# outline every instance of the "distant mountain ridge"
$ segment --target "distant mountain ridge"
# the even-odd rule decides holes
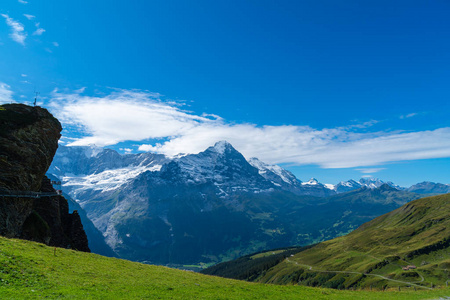
[[[161,154],[147,153],[121,155],[114,150],[95,147],[68,147],[60,145],[55,157],[55,162],[51,166],[48,172],[59,178],[64,178],[67,182],[67,187],[72,186],[78,189],[95,183],[95,189],[104,188],[108,189],[115,188],[134,178],[145,171],[159,171],[163,165],[173,161],[179,161],[187,173],[191,174],[193,179],[202,177],[213,176],[208,162],[202,160],[202,156],[197,156],[201,154],[193,154],[171,158],[165,156]],[[297,179],[295,175],[279,166],[267,164],[254,157],[247,160],[226,141],[222,141],[204,151],[208,153],[233,150],[240,155],[240,164],[245,165],[249,164],[258,170],[259,175],[269,182],[264,188],[282,189],[300,195],[307,195],[319,197],[326,197],[359,189],[365,187],[373,189],[381,186],[385,183],[394,188],[422,194],[441,194],[450,192],[450,184],[427,182],[418,183],[408,188],[401,187],[389,181],[385,182],[377,178],[362,178],[358,181],[351,179],[347,181],[342,181],[337,184],[324,184],[313,178],[306,182]],[[215,177],[220,181],[220,177]]]
[[[405,189],[389,181],[385,182],[377,178],[373,178],[372,177],[368,178],[362,178],[358,181],[352,180],[353,179],[346,181],[342,181],[331,188],[338,193],[342,193],[358,189],[364,187],[372,189],[377,188],[378,188],[384,184],[386,184],[396,189],[400,190]]]
[[[425,181],[414,185],[407,189],[410,192],[412,192],[420,194],[441,194],[450,193],[450,184],[446,184],[430,182]]]

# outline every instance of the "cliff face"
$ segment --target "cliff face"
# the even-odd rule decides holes
[[[45,174],[51,163],[58,146],[58,142],[62,128],[60,123],[45,109],[38,107],[31,107],[19,104],[0,105],[0,235],[27,239],[45,243],[49,245],[70,248],[85,251],[89,251],[87,240],[79,216],[76,212],[69,214],[67,201],[64,197],[57,195],[50,181]]]

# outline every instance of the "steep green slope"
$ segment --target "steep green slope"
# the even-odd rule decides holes
[[[285,260],[258,278],[260,282],[285,284],[290,283],[298,283],[306,285],[340,288],[385,287],[404,287],[408,286],[412,288],[429,287],[438,285],[443,286],[449,278],[450,254],[450,194],[446,194],[413,201],[393,211],[364,224],[348,235],[324,242]],[[401,269],[409,265],[418,267],[408,270]]]
[[[191,272],[148,265],[65,249],[49,247],[42,244],[21,240],[8,239],[0,237],[0,298],[5,299],[46,298],[97,299],[216,299],[374,299],[417,299],[436,298],[447,295],[449,291],[445,289],[429,291],[407,292],[395,292],[343,291],[295,286],[285,286],[258,284],[207,276]]]
[[[313,246],[307,246],[303,247],[294,247],[275,249],[271,250],[244,256],[234,260],[217,264],[199,272],[201,273],[211,275],[215,275],[227,278],[242,280],[252,281],[258,278],[262,272],[278,264],[286,258],[296,253],[297,253],[305,250]]]

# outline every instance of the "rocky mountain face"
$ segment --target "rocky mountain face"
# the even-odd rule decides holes
[[[55,191],[50,181],[45,175],[51,163],[58,146],[58,141],[62,129],[60,123],[46,109],[18,104],[8,104],[0,106],[0,234],[7,237],[22,238],[45,243],[52,246],[67,247],[83,251],[89,251],[88,243],[79,216],[76,212],[69,214],[67,201]]]

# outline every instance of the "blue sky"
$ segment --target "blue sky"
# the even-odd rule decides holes
[[[195,153],[220,140],[228,140],[247,157],[255,156],[268,163],[281,164],[303,181],[315,176],[321,182],[331,183],[363,176],[373,176],[407,186],[425,180],[449,183],[450,149],[450,88],[450,1],[105,1],[64,1],[6,0],[0,8],[0,102],[32,102],[34,89],[40,91],[39,104],[46,107],[61,120],[65,128],[62,141],[67,144],[108,146],[123,152],[152,151],[173,155],[180,152]]]

